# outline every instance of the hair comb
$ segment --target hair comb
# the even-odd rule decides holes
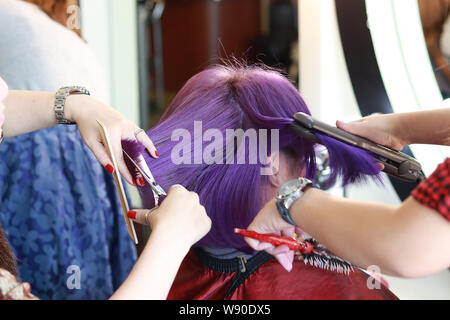
[[[327,270],[334,271],[348,275],[354,271],[354,265],[332,254],[330,251],[313,239],[300,240],[284,236],[272,234],[261,234],[254,231],[235,228],[234,230],[237,234],[264,242],[267,242],[275,246],[285,245],[289,247],[289,249],[295,251],[297,254],[302,256],[305,264],[309,264],[312,266]]]

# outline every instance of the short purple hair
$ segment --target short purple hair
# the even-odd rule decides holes
[[[224,133],[226,129],[279,129],[279,150],[295,158],[298,164],[298,177],[303,171],[306,177],[313,179],[316,169],[314,144],[296,135],[290,128],[295,113],[300,112],[311,114],[304,101],[295,87],[279,72],[260,66],[215,66],[201,72],[191,78],[177,94],[157,125],[148,132],[161,156],[156,161],[144,153],[144,157],[157,181],[167,190],[171,185],[180,184],[199,194],[200,200],[212,221],[211,231],[196,245],[223,248],[236,248],[246,252],[251,251],[241,236],[234,234],[233,228],[247,228],[257,213],[268,199],[267,192],[269,184],[269,177],[260,174],[263,164],[224,164],[205,164],[174,164],[171,158],[173,147],[181,142],[171,140],[171,135],[174,130],[182,128],[190,132],[193,137],[194,121],[201,121],[203,130],[217,129]],[[344,184],[357,181],[367,175],[377,175],[379,171],[375,162],[365,151],[345,145],[325,136],[320,136],[322,141],[329,151],[332,170],[332,183],[340,175]],[[139,188],[144,207],[153,207],[153,197],[149,187]],[[123,143],[124,150],[134,155],[138,154],[144,149],[134,142],[127,141]],[[199,144],[189,142],[188,148],[194,153]],[[237,148],[248,146],[248,139]],[[202,141],[202,148],[211,143]],[[232,157],[236,158],[237,149]]]

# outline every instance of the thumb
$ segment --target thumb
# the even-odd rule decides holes
[[[355,121],[347,123],[343,121],[339,120],[336,121],[336,126],[340,129],[341,129],[352,134],[359,135],[363,135],[365,127],[360,124],[363,124],[359,121]]]
[[[260,241],[249,237],[244,237],[244,239],[249,246],[253,249],[257,251],[267,250],[270,249],[274,249],[274,247],[272,244],[265,242]],[[247,230],[251,230],[250,226]],[[255,230],[254,230],[252,231],[257,231]]]

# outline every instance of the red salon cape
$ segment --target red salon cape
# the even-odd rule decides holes
[[[366,273],[356,269],[349,276],[313,267],[298,260],[294,261],[292,272],[287,272],[274,258],[262,265],[228,296],[225,300],[300,300],[304,299],[313,300],[346,300],[350,299],[361,300],[398,300],[398,298],[381,283],[373,289],[369,289],[367,283],[374,283]],[[168,296],[169,300],[223,300],[237,272],[218,272],[204,266],[199,260],[194,250],[191,250],[185,258],[181,266]]]

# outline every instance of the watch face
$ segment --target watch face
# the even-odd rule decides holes
[[[282,197],[285,197],[299,190],[300,189],[302,184],[299,179],[295,179],[290,181],[289,181],[282,186],[279,190],[278,195]]]

